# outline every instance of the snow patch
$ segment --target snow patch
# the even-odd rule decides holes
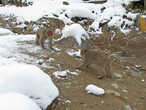
[[[80,46],[82,42],[82,40],[86,40],[89,39],[88,33],[87,33],[83,27],[79,24],[71,24],[73,25],[65,26],[62,32],[63,34],[61,38],[61,39],[69,37],[73,37]]]
[[[56,78],[60,79],[64,79],[68,77],[68,74],[74,75],[78,75],[78,73],[76,72],[72,72],[68,69],[67,69],[63,71],[59,71],[53,72],[53,74]]]
[[[89,93],[97,95],[103,95],[105,93],[104,89],[92,84],[88,85],[85,89],[87,93]]]
[[[32,100],[28,97],[24,95],[17,93],[10,92],[6,93],[0,93],[0,109],[3,110],[41,110],[37,104]]]
[[[68,55],[72,56],[76,56],[81,57],[81,50],[79,48],[77,51],[72,49],[70,50],[68,50],[66,51]]]
[[[9,92],[15,92],[23,94],[29,97],[38,104],[41,108],[46,109],[48,105],[50,105],[52,102],[59,94],[58,88],[55,86],[50,77],[37,67],[33,65],[16,63],[15,64],[11,64],[3,66],[0,67],[0,93]]]
[[[63,78],[63,79],[67,77],[67,74],[68,70],[63,70],[65,71],[59,71],[53,72],[53,74],[55,77],[59,79]]]
[[[6,35],[13,34],[13,32],[7,29],[1,28],[0,29],[0,35]]]
[[[49,17],[53,17],[53,14],[57,14],[61,20],[62,19],[66,24],[70,24],[74,22],[70,19],[73,17],[77,17],[88,18],[94,20],[93,24],[94,24],[98,25],[96,26],[91,25],[92,28],[93,26],[96,34],[101,33],[102,30],[99,24],[103,24],[109,22],[110,22],[110,26],[118,24],[119,25],[115,27],[117,27],[122,30],[123,28],[122,29],[118,27],[121,23],[122,21],[124,22],[123,18],[121,17],[125,16],[130,17],[132,20],[133,23],[136,15],[132,13],[127,13],[126,9],[123,6],[123,4],[127,5],[132,1],[128,0],[108,0],[103,4],[97,4],[85,3],[81,0],[32,0],[33,4],[32,6],[24,7],[8,6],[4,6],[0,7],[0,10],[1,16],[5,16],[16,17],[17,19],[17,23],[21,22],[22,25],[24,25],[24,22],[27,21],[36,21],[46,15]],[[121,18],[119,19],[122,19],[119,23],[118,21],[120,20],[112,19],[117,16]],[[62,4],[63,1],[69,2],[70,5],[66,5],[68,6]],[[112,20],[111,22],[109,21]]]

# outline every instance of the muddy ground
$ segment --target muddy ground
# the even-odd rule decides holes
[[[104,51],[105,50],[109,51],[112,56],[111,70],[112,78],[107,78],[99,79],[99,73],[99,69],[100,71],[99,65],[95,65],[94,64],[95,68],[91,68],[91,67],[80,70],[76,69],[83,61],[83,57],[73,56],[68,55],[66,51],[73,49],[74,50],[78,50],[68,45],[70,42],[62,43],[63,44],[54,43],[54,47],[58,47],[61,51],[57,52],[46,49],[44,50],[42,49],[38,52],[28,51],[24,48],[20,49],[21,52],[28,55],[33,58],[38,59],[36,60],[41,61],[36,63],[37,67],[38,66],[48,74],[49,74],[56,85],[59,89],[60,95],[56,101],[46,110],[50,110],[50,108],[53,110],[146,110],[146,33],[137,31],[130,32],[127,36],[121,33],[117,33],[114,38],[109,37],[110,33],[105,31],[104,34],[97,37],[96,35],[90,36],[91,40],[91,47],[98,48]],[[100,87],[105,89],[105,94],[102,96],[98,96],[91,94],[87,94],[85,90],[86,86],[90,84],[94,84]],[[60,78],[56,78],[53,74],[53,72],[58,71],[63,71],[65,70],[68,69],[73,72],[77,72],[78,75],[67,74],[67,76]],[[28,42],[21,42],[20,45],[35,45],[34,41],[30,41]],[[32,63],[31,61],[27,61],[24,63]],[[46,68],[42,65],[47,65]],[[100,62],[105,62],[101,60]]]
[[[54,82],[60,90],[60,95],[55,103],[51,105],[52,110],[146,110],[146,33],[137,31],[137,32],[134,31],[127,35],[122,34],[118,34],[112,41],[106,35],[102,35],[102,37],[90,36],[91,38],[92,47],[96,48],[100,48],[103,50],[109,50],[113,56],[111,67],[112,74],[112,78],[107,78],[99,79],[99,75],[98,70],[89,67],[83,70],[77,70],[76,67],[80,65],[83,61],[83,57],[71,56],[65,52],[73,48],[67,46],[54,43],[54,46],[62,50],[60,52],[56,52],[49,50],[43,50],[39,53],[35,53],[25,52],[33,57],[35,57],[39,59],[43,59],[48,63],[51,68],[47,69],[48,68],[42,68],[40,62],[40,67],[47,73],[51,76]],[[105,89],[105,95],[101,96],[97,96],[92,94],[87,94],[85,90],[86,86],[90,84],[94,84]],[[62,71],[68,69],[79,74],[75,75],[68,74],[67,76],[60,78],[56,78],[52,73],[60,70]],[[55,60],[48,62],[47,61],[50,58],[54,58]],[[34,43],[34,41],[30,42],[25,42],[27,46],[27,44]],[[43,55],[42,57],[42,53],[44,53]],[[50,110],[50,108],[47,109]]]

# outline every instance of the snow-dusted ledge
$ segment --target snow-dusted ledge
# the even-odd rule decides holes
[[[89,85],[84,89],[88,92],[86,93],[90,93],[96,95],[103,95],[105,93],[104,89],[92,84]]]

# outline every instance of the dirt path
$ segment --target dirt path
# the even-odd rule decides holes
[[[54,82],[60,90],[60,95],[58,99],[59,100],[57,104],[53,104],[53,110],[145,110],[146,108],[146,53],[146,48],[145,44],[146,44],[145,34],[142,34],[142,36],[139,40],[139,37],[133,37],[128,40],[128,44],[121,47],[123,50],[112,51],[112,54],[116,54],[117,62],[112,62],[112,71],[113,79],[98,79],[98,74],[90,68],[81,71],[74,69],[82,63],[82,59],[76,56],[71,56],[67,54],[68,48],[62,46],[56,45],[55,46],[63,50],[59,52],[55,52],[48,50],[42,50],[38,53],[30,52],[22,52],[41,61],[43,58],[43,64],[39,62],[35,64],[40,67],[47,73],[51,76]],[[90,84],[94,84],[105,89],[106,92],[104,96],[97,96],[90,94],[86,94],[85,87]],[[78,73],[78,75],[66,74],[68,75],[59,79],[52,74],[52,73],[60,70],[63,71],[67,69],[71,70],[70,71]],[[95,40],[95,47],[97,42],[103,42],[97,39]],[[23,42],[28,44],[33,44],[35,42],[31,41],[32,42]],[[49,69],[42,66],[45,63],[49,68]],[[99,48],[100,47],[105,47],[104,44],[100,44]],[[124,52],[127,55],[123,55]]]

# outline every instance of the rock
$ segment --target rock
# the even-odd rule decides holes
[[[145,82],[144,78],[143,80],[142,78],[141,82]]]
[[[128,93],[128,90],[124,89],[122,90],[124,93]]]
[[[69,5],[69,3],[65,1],[63,1],[63,5]]]
[[[41,65],[44,63],[44,60],[42,59],[39,60],[38,59],[36,63],[38,64]]]
[[[131,75],[135,77],[138,76],[140,77],[141,76],[141,72],[132,70],[133,69],[128,69],[130,70],[126,70],[131,73]]]
[[[132,110],[131,106],[127,104],[128,105],[124,105],[124,110]]]
[[[89,85],[84,89],[88,92],[86,93],[91,93],[97,95],[103,95],[105,93],[104,89],[92,84]]]
[[[122,78],[123,76],[119,73],[113,72],[115,73],[112,73],[114,77],[118,78]]]
[[[120,93],[114,90],[107,90],[106,93],[112,95],[116,95],[114,96],[120,97],[121,96]]]
[[[120,86],[116,83],[113,83],[112,86],[113,87],[116,89],[120,88],[118,87]]]

